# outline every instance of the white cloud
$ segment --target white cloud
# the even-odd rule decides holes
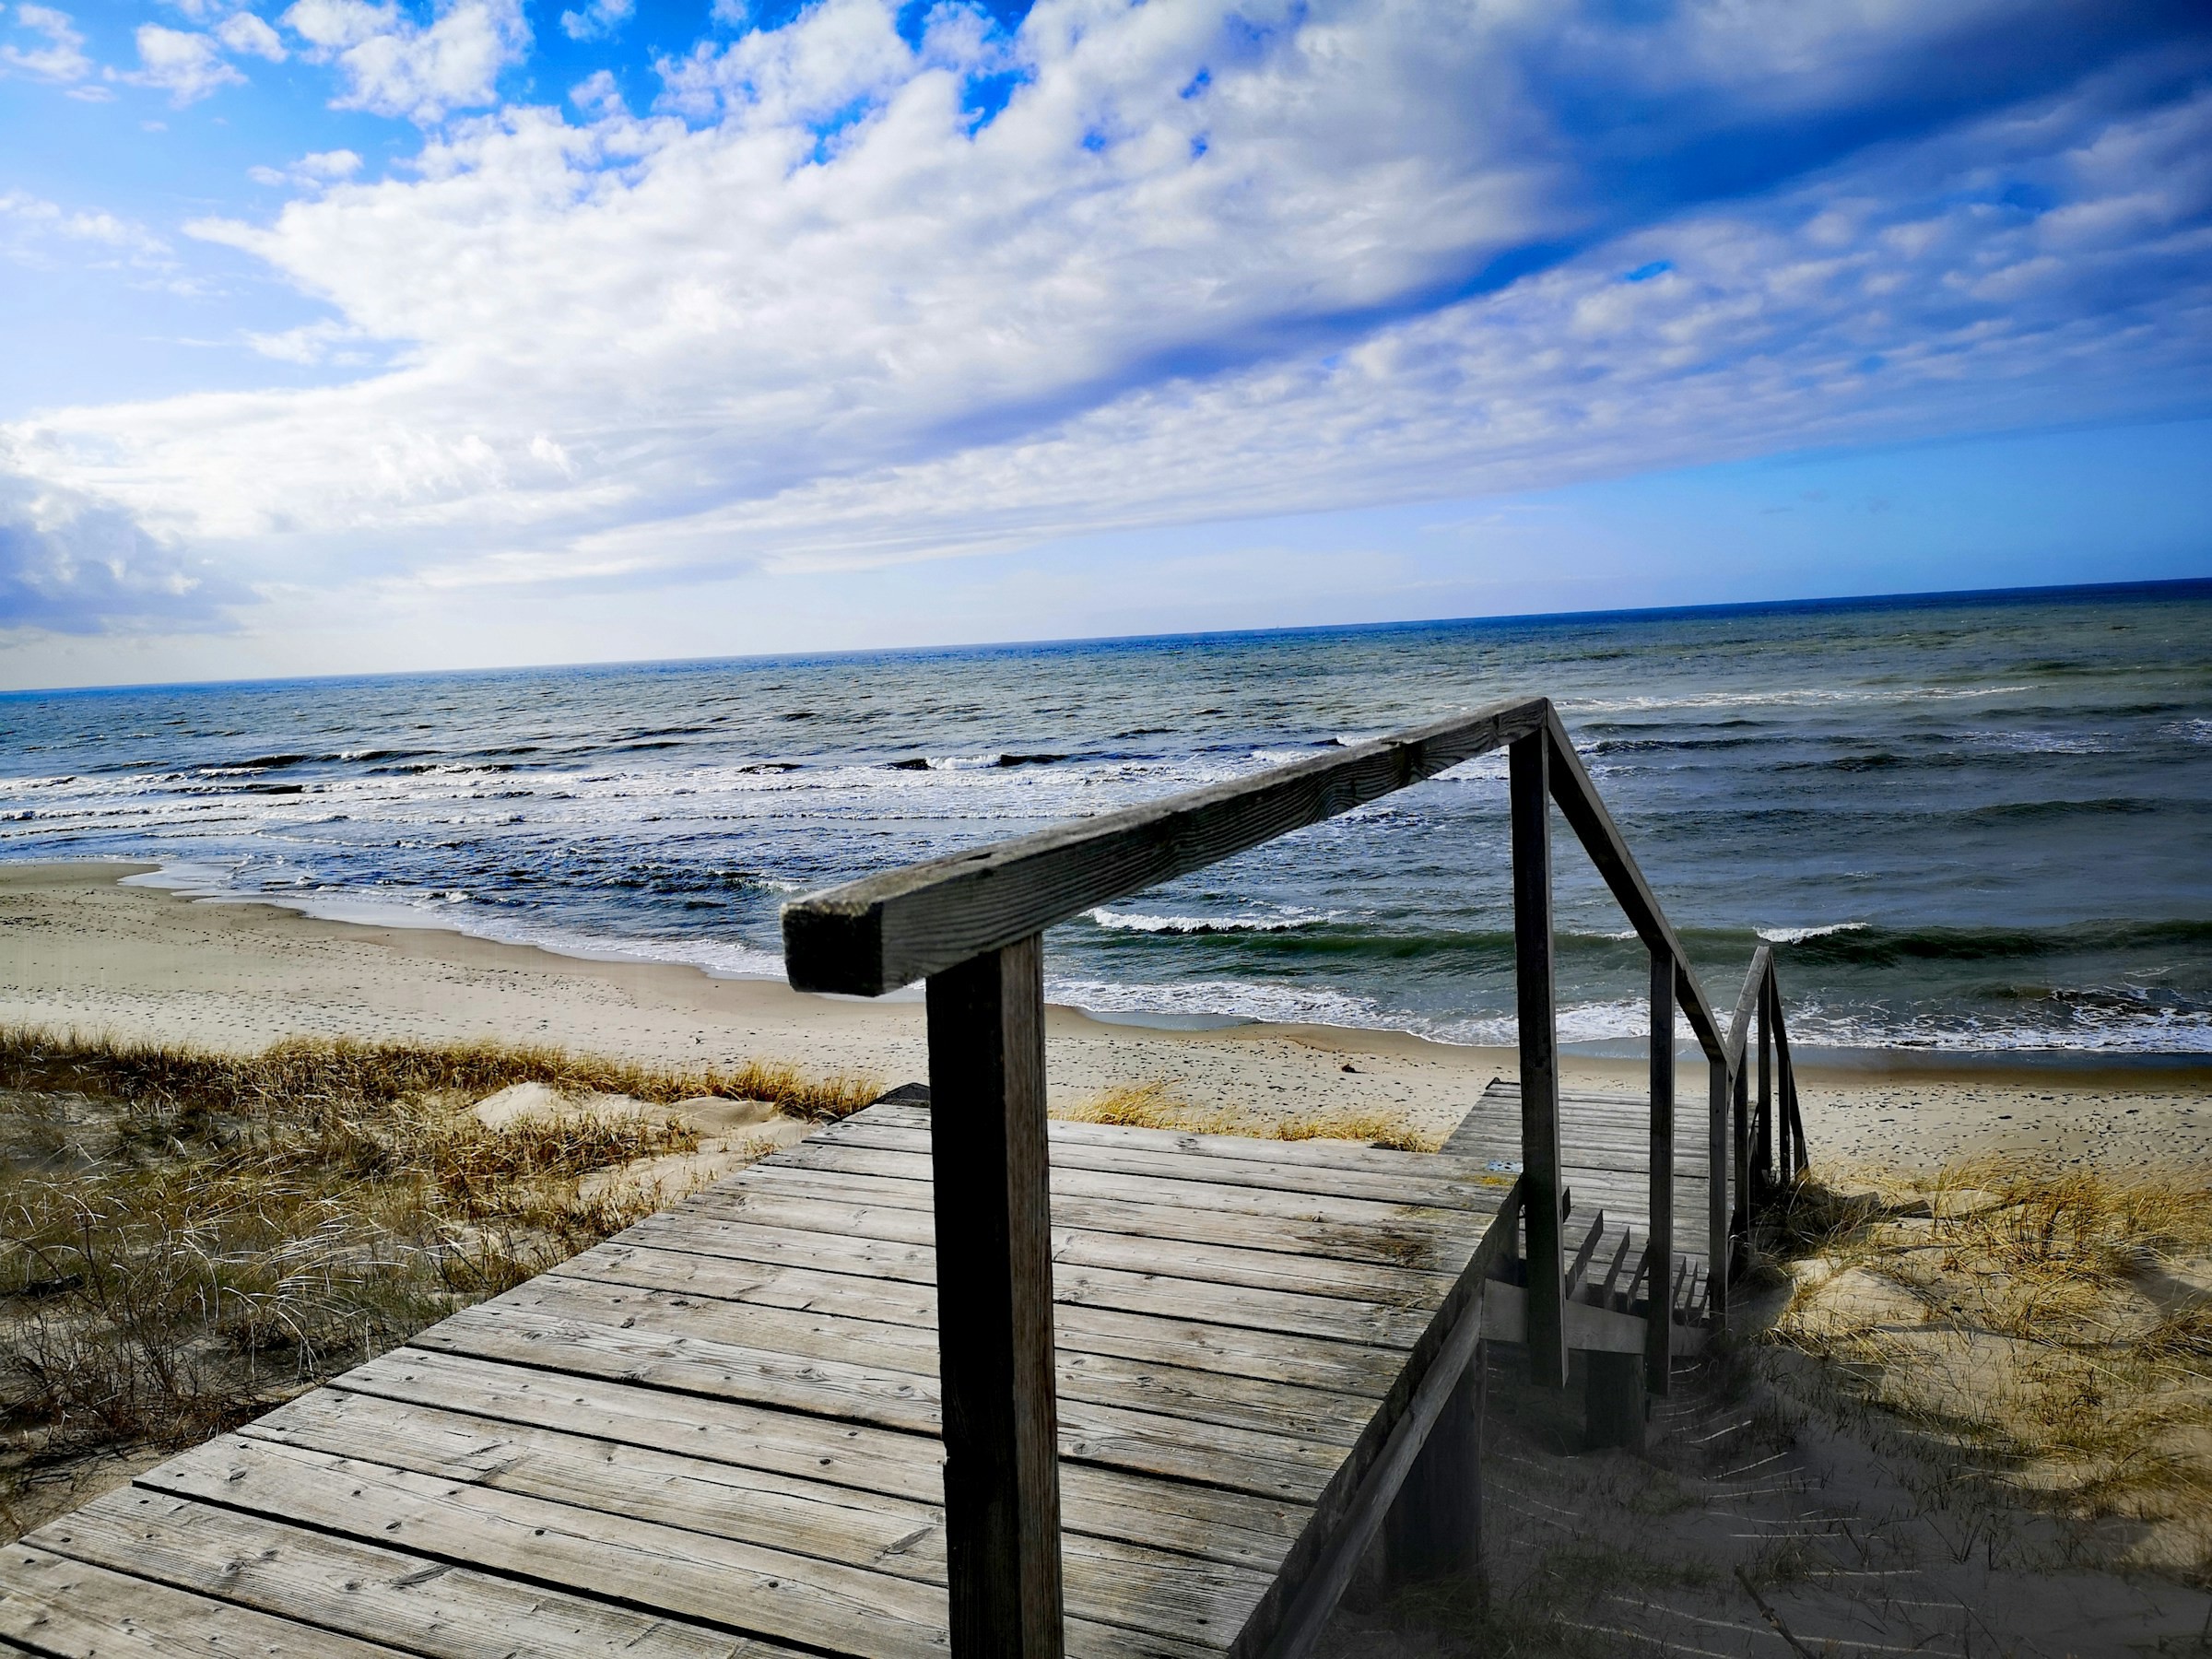
[[[170,246],[141,226],[102,210],[67,210],[56,204],[18,190],[0,191],[0,253],[20,264],[49,266],[58,263],[55,243],[75,244],[79,253],[66,264],[84,264],[83,253],[89,253],[95,265],[124,264],[148,268],[166,268],[172,264]]]
[[[288,54],[278,33],[264,19],[252,12],[241,11],[224,19],[214,32],[222,44],[234,53],[258,56],[273,64],[286,61]]]
[[[212,94],[225,85],[244,84],[245,76],[222,58],[216,41],[207,34],[172,29],[156,24],[141,25],[135,34],[142,67],[115,77],[169,91],[179,108]]]
[[[344,148],[307,154],[284,170],[262,165],[248,169],[248,176],[256,182],[272,187],[288,186],[317,190],[350,178],[362,166],[362,158],[353,150]]]
[[[432,125],[454,110],[484,106],[497,100],[497,77],[505,67],[523,59],[531,39],[520,0],[452,0],[427,27],[418,24],[394,4],[373,6],[363,0],[297,0],[280,20],[307,42],[306,56],[337,68],[346,87],[332,107],[361,110]]]
[[[69,15],[48,6],[28,4],[16,6],[17,29],[44,36],[44,46],[0,44],[0,72],[12,72],[55,84],[67,85],[82,81],[96,66],[83,50],[85,40]]]
[[[208,564],[147,532],[116,504],[22,475],[4,443],[0,445],[0,629],[83,633],[148,624],[171,632],[180,625],[221,626],[221,606],[251,597]]]
[[[571,39],[579,41],[604,39],[617,32],[634,12],[635,0],[591,0],[582,9],[564,11],[559,19],[562,29]]]
[[[1616,160],[1630,139],[1582,128],[1612,72],[1635,88],[1672,65],[1676,126],[1641,112],[1632,153],[1758,153],[1756,121],[1921,95],[1947,55],[1924,9],[1715,6],[1666,29],[1560,31],[1548,7],[1424,11],[1402,1],[1229,9],[1044,0],[1012,42],[947,9],[913,47],[880,0],[826,0],[791,23],[666,62],[665,113],[637,119],[594,78],[571,95],[595,120],[579,128],[548,109],[505,109],[427,143],[411,173],[289,202],[270,224],[203,223],[194,233],[255,255],[331,314],[251,344],[291,361],[376,365],[348,383],[57,412],[11,429],[22,467],[128,509],[151,535],[252,549],[305,584],[371,571],[445,584],[863,565],[1006,547],[1068,534],[1509,488],[1800,445],[2129,414],[2199,397],[2212,347],[2212,93],[2135,107],[2117,81],[2032,99],[1855,157],[1819,156],[1788,185],[1622,209],[1651,183]],[[357,0],[300,0],[284,21],[350,76],[348,53],[436,33]],[[971,107],[982,76],[1021,78],[994,120]],[[1547,104],[1531,62],[1575,84],[1575,108]],[[1586,47],[1598,65],[1567,76],[1553,59]],[[384,112],[439,112],[394,92]]]

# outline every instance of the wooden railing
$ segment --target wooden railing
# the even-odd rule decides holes
[[[788,978],[796,989],[871,995],[925,979],[952,1646],[956,1656],[1059,1654],[1062,1619],[1041,935],[1053,924],[1339,814],[1501,747],[1508,750],[1524,1171],[1518,1194],[1527,1273],[1526,1327],[1535,1376],[1557,1386],[1567,1378],[1549,806],[1556,804],[1649,952],[1651,966],[1651,1288],[1646,1385],[1664,1394],[1672,1355],[1666,1285],[1674,1253],[1675,1032],[1677,1007],[1709,1063],[1711,1308],[1723,1313],[1737,1197],[1750,1194],[1743,1061],[1753,1014],[1759,1032],[1759,1136],[1772,1138],[1770,1036],[1780,1057],[1784,1164],[1801,1168],[1803,1139],[1770,949],[1759,951],[1730,1030],[1724,1032],[1678,939],[1598,794],[1547,698],[1508,700],[1329,755],[868,877],[794,902],[782,912]]]

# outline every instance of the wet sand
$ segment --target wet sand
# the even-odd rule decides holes
[[[799,994],[778,982],[713,979],[688,966],[579,959],[443,931],[322,921],[276,905],[190,900],[162,889],[117,885],[147,865],[87,863],[0,865],[0,1024],[247,1052],[288,1036],[525,1042],[668,1063],[787,1059],[817,1071],[864,1074],[889,1086],[927,1076],[922,1006],[914,996],[873,1003]],[[2026,1152],[2061,1161],[2212,1166],[2212,1066],[2191,1072],[1977,1069],[1928,1055],[1903,1055],[1879,1068],[1801,1066],[1801,1104],[1818,1160],[1924,1168],[1983,1151]],[[1253,1024],[1207,1031],[1167,1031],[1110,1024],[1057,1007],[1048,1021],[1049,1083],[1056,1102],[1072,1103],[1112,1086],[1159,1082],[1190,1103],[1274,1115],[1388,1112],[1433,1131],[1453,1124],[1493,1077],[1513,1075],[1513,1051],[1443,1044],[1406,1034],[1332,1027]],[[1568,1058],[1561,1068],[1570,1086],[1642,1089],[1643,1061]],[[1684,1107],[1703,1099],[1701,1067],[1686,1062],[1680,1087]]]

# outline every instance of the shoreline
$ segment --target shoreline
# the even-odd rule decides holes
[[[575,955],[440,928],[324,920],[265,900],[200,900],[163,887],[120,884],[161,867],[139,860],[0,865],[0,1024],[237,1051],[259,1049],[285,1036],[530,1043],[673,1064],[785,1059],[813,1071],[870,1075],[887,1088],[927,1076],[923,1006],[918,998],[870,1002],[798,993],[775,981],[717,977],[691,965]],[[1799,1055],[1800,1095],[1817,1160],[1836,1164],[1894,1162],[1921,1168],[1984,1151],[2027,1151],[2056,1161],[2212,1166],[2212,1065],[2130,1065],[2072,1053],[2048,1062],[1898,1050],[1878,1057]],[[1463,1046],[1382,1029],[1253,1022],[1189,1030],[1121,1023],[1055,1005],[1047,1010],[1049,1088],[1055,1103],[1073,1102],[1112,1088],[1156,1082],[1196,1107],[1235,1109],[1267,1117],[1385,1112],[1430,1132],[1449,1129],[1493,1077],[1514,1075],[1518,1057],[1511,1048]],[[1569,1087],[1643,1089],[1644,1059],[1563,1053],[1560,1074]],[[1682,1064],[1682,1099],[1702,1098],[1692,1059]]]

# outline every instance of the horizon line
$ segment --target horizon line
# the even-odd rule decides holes
[[[2212,599],[2212,575],[2115,582],[1865,594],[1667,606],[1512,613],[1135,634],[1074,635],[1041,640],[984,641],[936,645],[901,645],[654,658],[629,658],[346,673],[100,684],[0,690],[0,701],[137,692],[204,690],[578,671],[698,667],[719,665],[817,662],[863,658],[945,656],[971,653],[1290,637],[1488,625],[1596,624],[1620,620],[1783,614],[1936,605],[1991,605],[2152,597],[2188,589]]]

